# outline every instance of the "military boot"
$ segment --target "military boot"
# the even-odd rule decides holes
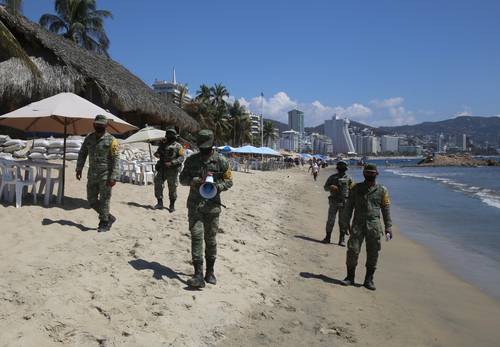
[[[170,199],[169,210],[170,212],[174,212],[175,210],[175,201],[177,200],[173,199]]]
[[[205,282],[203,276],[203,261],[199,262],[193,263],[195,272],[194,274],[191,278],[187,280],[187,284],[189,287],[196,288],[201,288],[205,287]]]
[[[355,284],[355,267],[347,267],[347,276],[342,282],[342,284],[346,286],[353,285]]]
[[[107,223],[107,231],[109,231],[114,223],[115,223],[117,219],[116,218],[116,217],[111,214],[109,214],[109,219]]]
[[[216,278],[214,274],[214,269],[215,259],[206,259],[206,271],[204,279],[206,282],[211,284],[216,285]]]
[[[158,202],[154,207],[156,209],[160,209],[160,210],[164,208],[163,203],[163,199],[158,199],[157,198]]]
[[[106,221],[100,220],[97,230],[99,232],[104,232],[108,231],[108,221]]]
[[[371,290],[376,290],[376,288],[373,281],[373,277],[375,270],[375,268],[367,268],[364,282],[363,286],[368,289]]]
[[[345,247],[346,245],[345,240],[345,236],[344,234],[340,234],[339,239],[338,245],[342,247]]]
[[[330,244],[331,242],[331,234],[332,234],[331,232],[327,232],[325,238],[320,242],[326,244]]]

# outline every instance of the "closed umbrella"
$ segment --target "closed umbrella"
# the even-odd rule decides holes
[[[6,114],[0,116],[0,125],[6,126],[22,130],[26,132],[45,132],[60,133],[64,134],[63,175],[62,180],[63,198],[64,196],[65,172],[66,150],[66,139],[67,135],[83,135],[93,132],[93,122],[96,115],[105,115],[108,120],[108,131],[113,134],[118,134],[137,129],[136,127],[126,122],[100,107],[81,97],[72,93],[61,93],[51,97],[38,101]]]

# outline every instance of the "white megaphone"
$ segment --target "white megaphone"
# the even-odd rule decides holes
[[[204,198],[206,199],[210,199],[214,198],[217,194],[217,188],[215,184],[214,183],[214,179],[212,175],[208,175],[205,179],[204,183],[200,186],[199,191],[200,195]]]

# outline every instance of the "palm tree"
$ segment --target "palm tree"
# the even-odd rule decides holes
[[[206,84],[202,84],[200,87],[200,89],[196,92],[197,94],[195,100],[198,101],[203,102],[207,102],[209,101],[211,96],[210,87],[209,88]]]
[[[111,12],[104,10],[96,10],[96,0],[55,0],[55,10],[58,15],[49,14],[45,14],[40,17],[39,23],[50,31],[63,36],[73,41],[79,46],[88,50],[109,56],[107,52],[109,47],[110,42],[104,30],[104,18],[112,18]]]
[[[35,82],[41,77],[41,73],[37,66],[33,62],[24,50],[18,41],[13,34],[5,24],[0,20],[0,48],[6,52],[8,56],[15,57],[21,60],[29,69],[35,78]],[[2,0],[0,3],[5,5],[7,11],[14,15],[18,15],[22,13],[22,0]]]
[[[212,105],[216,107],[217,108],[224,108],[224,110],[227,106],[226,103],[225,98],[229,97],[229,93],[226,87],[220,83],[219,83],[210,88],[211,100]]]
[[[235,101],[232,105],[229,106],[229,114],[230,134],[233,142],[233,146],[239,146],[243,143],[251,141],[251,123],[250,118],[247,111],[244,106],[240,105],[239,101]]]
[[[276,136],[273,123],[270,121],[265,121],[263,125],[263,136],[266,146],[270,147],[269,146],[269,143],[275,140],[277,136]]]

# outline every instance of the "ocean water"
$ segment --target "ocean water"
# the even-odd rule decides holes
[[[483,167],[473,168],[451,167],[431,168],[398,166],[392,163],[390,167],[379,166],[380,173],[378,181],[388,187],[392,202],[392,217],[400,232],[412,239],[431,248],[437,259],[458,276],[478,287],[495,298],[500,299],[500,167]],[[356,181],[362,180],[362,170],[352,167],[350,171]]]

